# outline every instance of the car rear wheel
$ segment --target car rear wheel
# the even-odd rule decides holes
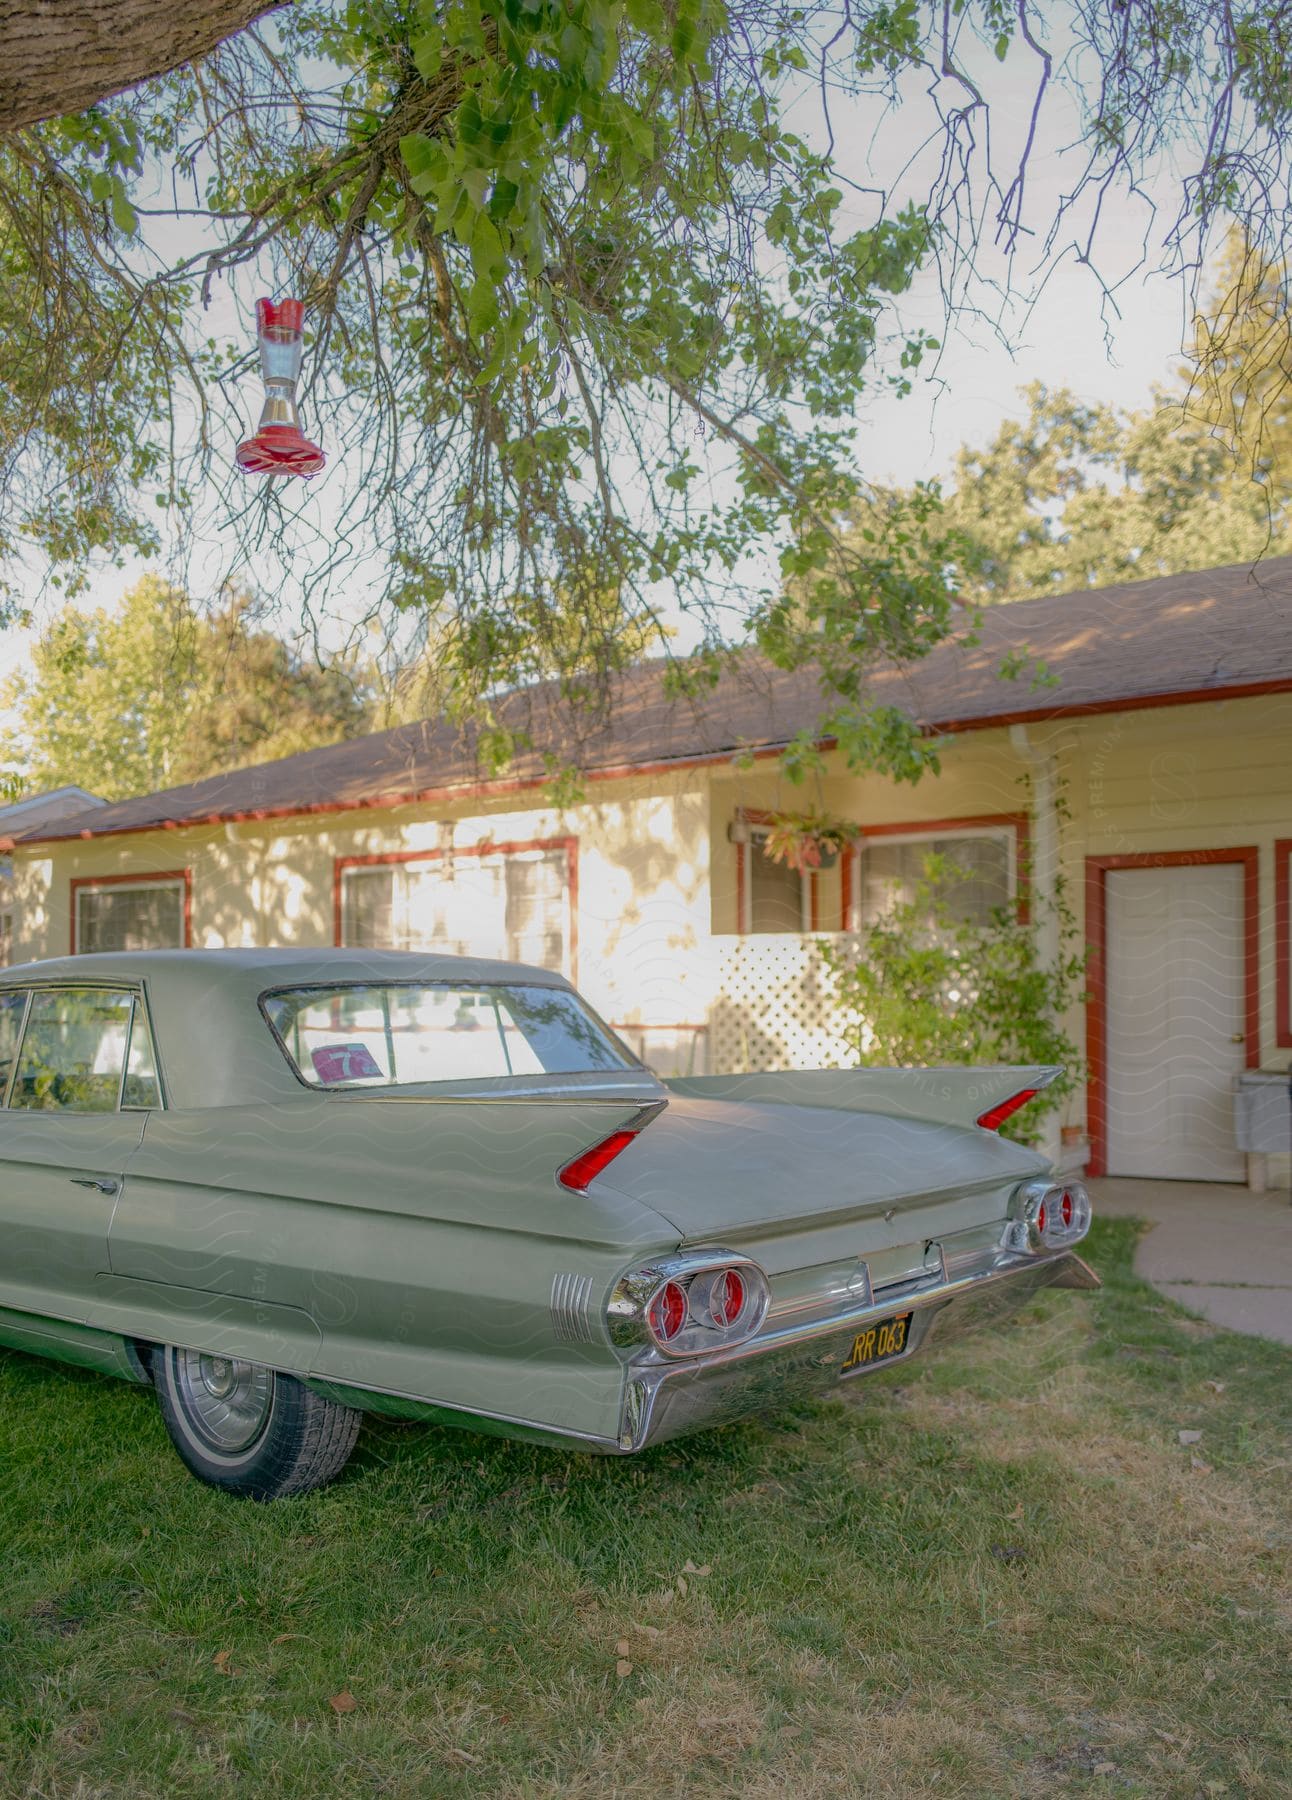
[[[153,1354],[153,1375],[163,1418],[176,1450],[190,1471],[211,1485],[262,1501],[302,1493],[330,1482],[341,1472],[352,1450],[362,1417],[359,1412],[314,1393],[295,1378],[249,1362],[166,1345]]]

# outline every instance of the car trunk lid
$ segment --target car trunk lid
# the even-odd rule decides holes
[[[686,1246],[720,1245],[753,1253],[772,1273],[856,1251],[861,1242],[900,1279],[908,1250],[918,1266],[928,1242],[990,1234],[1001,1220],[1014,1185],[1048,1166],[1034,1152],[989,1132],[946,1122],[778,1103],[715,1101],[675,1095],[647,1132],[638,1151],[607,1170],[605,1180],[671,1222]]]

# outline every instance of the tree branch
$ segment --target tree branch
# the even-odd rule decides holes
[[[0,41],[5,47],[0,69],[0,132],[7,133],[51,117],[81,112],[101,100],[211,53],[222,41],[283,4],[283,0],[0,0]]]

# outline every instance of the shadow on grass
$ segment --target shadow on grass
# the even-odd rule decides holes
[[[1254,1791],[1284,1763],[1267,1702],[1279,1668],[1270,1534],[1292,1400],[1292,1352],[1198,1324],[1132,1274],[1134,1223],[1099,1223],[1088,1248],[1107,1285],[1098,1295],[1045,1294],[1004,1329],[856,1381],[825,1399],[625,1459],[568,1454],[436,1428],[368,1421],[347,1475],[330,1490],[266,1507],[237,1502],[195,1483],[171,1452],[150,1392],[18,1355],[0,1355],[0,1792],[207,1796],[245,1775],[249,1790],[282,1796],[514,1793],[792,1792],[1013,1794],[1095,1790],[1109,1761],[1127,1793],[1204,1792],[1207,1779]],[[1194,1476],[1177,1430],[1198,1420],[1214,1476]],[[1033,1704],[1038,1667],[1060,1697]],[[329,1707],[340,1692],[357,1696],[353,1715]]]

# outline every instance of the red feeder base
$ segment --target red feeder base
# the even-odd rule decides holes
[[[312,442],[295,426],[263,426],[255,435],[241,444],[236,453],[237,464],[245,473],[275,476],[294,476],[311,477],[324,467],[325,455],[321,448]]]

